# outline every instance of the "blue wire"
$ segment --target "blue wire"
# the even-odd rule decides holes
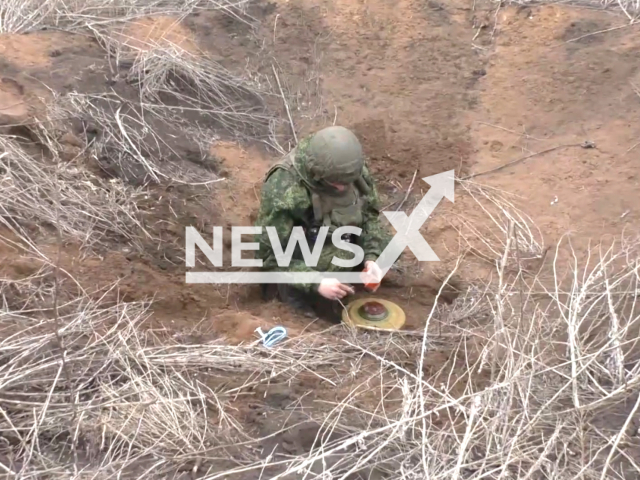
[[[285,328],[280,326],[276,326],[270,330],[262,337],[263,341],[263,345],[268,348],[272,347],[287,337],[287,332]]]

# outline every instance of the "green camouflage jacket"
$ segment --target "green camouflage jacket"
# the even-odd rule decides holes
[[[314,217],[311,196],[308,188],[296,172],[279,169],[272,173],[262,186],[261,204],[255,225],[263,227],[261,234],[257,235],[255,241],[259,243],[259,249],[255,253],[255,258],[262,259],[262,270],[268,271],[311,272],[315,269],[306,265],[302,259],[293,258],[288,267],[279,267],[265,226],[274,226],[285,250],[294,226],[311,227]],[[390,236],[380,222],[379,215],[381,206],[375,182],[365,164],[363,171],[363,178],[370,187],[369,192],[365,197],[367,201],[363,213],[362,231],[357,239],[365,254],[364,261],[377,259],[390,240]],[[295,164],[301,174],[305,173],[305,147],[308,143],[308,139],[303,139],[295,150]],[[295,287],[305,291],[317,291],[318,284],[294,284]],[[328,235],[323,251],[334,248]],[[346,252],[348,258],[352,258],[352,253]],[[336,270],[335,266],[331,264],[332,270]]]

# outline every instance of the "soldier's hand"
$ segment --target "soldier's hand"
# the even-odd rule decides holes
[[[323,279],[319,285],[318,292],[324,297],[331,300],[341,299],[350,293],[353,294],[354,292],[353,288],[347,285],[343,284],[336,279]]]
[[[360,276],[364,284],[371,284],[375,285],[380,283],[382,278],[382,272],[379,266],[375,262],[371,261],[367,261],[365,264],[365,268],[363,272]]]

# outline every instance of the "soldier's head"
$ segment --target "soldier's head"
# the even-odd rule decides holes
[[[308,161],[307,166],[308,172],[315,181],[342,190],[349,184],[356,181],[362,174],[364,163],[362,147],[358,139],[352,131],[340,126],[332,126],[323,129],[314,134],[310,139],[307,150]]]

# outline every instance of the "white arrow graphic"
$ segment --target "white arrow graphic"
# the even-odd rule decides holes
[[[384,276],[401,254],[405,247],[409,247],[419,261],[439,261],[438,257],[420,233],[420,229],[444,196],[454,203],[454,169],[435,175],[422,178],[431,187],[408,218],[405,212],[393,212],[387,211],[381,212],[386,216],[397,232],[376,261]]]

